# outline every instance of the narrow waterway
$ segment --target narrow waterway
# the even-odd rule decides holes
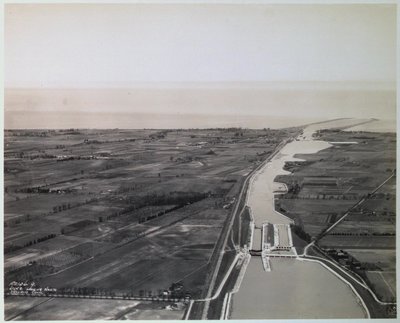
[[[264,272],[260,257],[252,257],[240,286],[239,291],[232,296],[231,312],[230,319],[274,319],[313,318],[365,318],[366,314],[358,299],[349,286],[320,264],[294,259],[271,259],[272,272]],[[274,204],[274,192],[282,190],[282,185],[273,181],[277,175],[289,173],[282,169],[286,161],[300,160],[292,156],[296,154],[310,154],[315,153],[330,146],[328,142],[312,140],[312,134],[318,129],[351,125],[354,120],[340,120],[333,122],[313,125],[306,128],[303,135],[288,144],[252,178],[248,195],[247,204],[251,209],[256,228],[261,226],[263,222],[288,224],[292,223],[290,219],[275,211]],[[253,237],[252,249],[260,249],[261,241],[261,230],[255,229]]]

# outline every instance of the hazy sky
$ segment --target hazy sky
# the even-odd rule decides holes
[[[396,74],[396,9],[394,5],[161,5],[110,5],[105,4],[85,5],[43,4],[39,5],[17,4],[6,4],[5,9],[5,87],[113,87],[128,86],[133,83],[164,82],[207,82],[290,81],[373,81],[394,82]]]
[[[69,4],[7,4],[5,11],[5,125],[12,128],[41,127],[52,128],[80,126],[128,127],[133,124],[127,114],[136,119],[140,113],[154,114],[147,121],[146,127],[156,127],[153,116],[193,114],[236,116],[239,126],[245,115],[302,118],[372,117],[394,119],[396,110],[395,80],[396,76],[396,5],[300,5],[142,4]],[[274,126],[272,118],[266,126]],[[181,125],[168,123],[172,128]]]

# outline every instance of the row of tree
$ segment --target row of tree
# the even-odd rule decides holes
[[[304,230],[302,227],[298,225],[294,225],[293,227],[292,225],[293,232],[301,239],[307,242],[311,242],[312,237],[306,232]]]
[[[56,234],[48,234],[48,235],[40,237],[41,238],[34,239],[24,243],[23,245],[18,245],[10,244],[5,246],[4,248],[4,252],[5,254],[22,249],[23,248],[28,247],[41,242],[51,239],[56,237]]]

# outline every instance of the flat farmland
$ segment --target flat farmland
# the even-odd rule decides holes
[[[374,236],[370,237],[362,236],[341,236],[329,235],[320,240],[319,244],[325,248],[330,248],[341,249],[346,248],[375,249],[382,249],[395,248],[396,244],[396,238],[389,236]]]
[[[312,215],[319,214],[326,214],[332,212],[332,207],[336,205],[333,209],[338,211],[337,212],[345,212],[348,208],[355,204],[354,200],[342,200],[338,203],[337,199],[326,199],[322,204],[320,199],[316,198],[301,198],[295,199],[287,197],[288,198],[284,197],[279,200],[283,208],[287,207],[288,213],[293,208],[295,203],[299,213],[307,213]]]
[[[207,260],[197,260],[185,259],[185,266],[182,266],[179,260],[171,259],[163,259],[158,261],[158,265],[158,270],[145,270],[146,274],[130,283],[129,288],[135,290],[152,291],[152,293],[157,295],[158,292],[168,289],[172,283],[181,282],[186,277],[196,273],[207,264]],[[201,296],[192,289],[193,282],[187,282],[186,288],[190,287],[194,297],[198,297]],[[157,263],[156,261],[148,261],[144,263],[145,267],[152,266]],[[194,279],[193,275],[191,278]]]
[[[286,211],[286,215],[290,216],[296,220],[298,224],[302,226],[311,236],[316,236],[320,233],[322,228],[324,228],[333,220],[344,213],[349,208],[354,204],[354,200],[346,201],[348,200],[338,202],[336,199],[326,200],[322,204],[320,200],[315,198],[297,199],[289,199],[283,198],[276,202],[278,209]]]
[[[382,299],[389,302],[396,299],[396,272],[374,271],[366,271],[366,275],[370,284],[373,288],[373,289],[379,296]]]
[[[9,217],[8,214],[12,214],[13,219],[17,215],[20,217],[31,215],[29,216],[40,215],[46,215],[53,212],[53,206],[64,205],[70,204],[70,208],[77,204],[83,203],[87,199],[84,195],[74,194],[70,196],[60,195],[56,194],[52,194],[50,202],[48,196],[44,196],[40,194],[32,194],[32,195],[23,199],[16,200],[8,202],[7,205],[5,214],[5,218],[7,221]],[[73,201],[74,204],[69,203]],[[21,221],[26,220],[22,218]]]
[[[373,289],[379,296],[382,299],[386,301],[391,301],[396,298],[396,250],[394,249],[379,249],[375,250],[371,249],[345,249],[348,253],[367,268],[365,271],[365,277],[369,282]]]
[[[396,250],[380,250],[358,249],[346,249],[347,252],[362,262],[373,263],[379,263],[380,268],[386,271],[391,272],[395,271],[396,265]]]
[[[29,298],[21,297],[13,296],[15,297],[8,297],[5,299],[5,303],[4,320],[12,320],[17,318],[23,313],[30,310],[38,307],[42,304],[48,302],[51,298],[37,298],[33,297]]]
[[[353,220],[351,216],[346,219],[338,226],[333,229],[330,234],[334,235],[337,234],[342,234],[351,233],[352,235],[357,234],[361,235],[365,234],[372,235],[378,235],[382,234],[391,235],[395,236],[395,228],[390,221],[371,221],[373,222],[377,222],[378,226],[372,226],[368,221],[364,221],[360,223],[358,220]]]
[[[119,246],[117,241],[109,241],[110,246],[107,251],[90,260],[54,275],[39,279],[41,285],[60,287],[69,287],[78,286],[114,289],[118,291],[138,291],[144,288],[155,291],[159,289],[152,289],[157,285],[162,289],[168,288],[171,283],[179,281],[180,275],[175,276],[171,274],[164,276],[162,272],[167,272],[167,268],[171,268],[171,273],[177,273],[183,270],[186,276],[192,269],[194,263],[194,268],[207,262],[213,249],[207,248],[198,249],[198,254],[202,254],[202,259],[190,259],[184,254],[179,254],[178,251],[187,246],[197,245],[202,242],[216,240],[222,227],[214,224],[203,224],[202,229],[198,231],[198,225],[187,225],[182,221],[150,234],[144,238],[125,243]],[[184,211],[176,211],[178,218],[172,218],[178,220],[189,213],[200,207],[194,203]],[[139,231],[147,231],[153,226],[140,226]],[[155,276],[159,281],[155,282],[149,278]],[[98,241],[107,242],[106,236]],[[156,228],[165,227],[160,222]],[[166,286],[160,284],[160,279],[165,282]],[[111,234],[117,236],[121,233],[117,232]],[[100,247],[92,246],[94,251]],[[143,279],[143,273],[148,279]],[[125,258],[121,264],[121,257]],[[88,249],[89,254],[92,249]],[[185,269],[187,264],[189,269]],[[203,202],[197,202],[207,205]]]
[[[13,268],[17,268],[25,266],[27,263],[44,258],[45,257],[82,244],[82,240],[67,236],[59,236],[53,239],[45,241],[42,243],[16,251],[9,257],[5,260],[4,265],[4,270],[7,271]]]
[[[176,310],[172,311],[163,309],[166,306],[161,303],[154,305],[149,303],[129,300],[117,300],[77,299],[62,299],[32,298],[24,299],[20,297],[8,297],[6,304],[6,320],[63,320],[67,314],[71,320],[96,320],[94,319],[108,320],[134,319],[134,318],[154,320],[159,319],[165,319],[178,320],[182,318],[184,310]]]
[[[255,130],[232,128],[200,130],[158,130],[154,129],[134,130],[93,130],[74,129],[52,130],[5,130],[4,174],[5,208],[5,289],[11,281],[28,281],[44,287],[56,288],[59,292],[72,294],[84,291],[102,295],[157,295],[166,290],[174,294],[172,283],[182,283],[181,298],[185,292],[195,298],[204,294],[209,284],[210,261],[224,224],[239,193],[244,177],[267,157],[281,141],[298,133],[298,128],[278,130]],[[58,298],[39,305],[27,302],[28,311],[19,315],[17,319],[42,319],[51,304],[56,308],[64,308]],[[143,307],[143,313],[136,309],[121,315],[113,311],[106,318],[151,318],[165,315],[165,310],[152,308],[147,312]],[[91,315],[84,310],[81,314],[66,305],[66,311],[73,311],[71,317],[83,319]],[[6,312],[13,316],[11,298],[6,298]],[[178,315],[168,311],[171,319]]]

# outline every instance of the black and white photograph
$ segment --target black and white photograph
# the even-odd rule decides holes
[[[396,276],[396,193],[397,109],[398,6],[396,1],[272,1],[208,0],[132,1],[41,2],[3,2],[3,248],[3,320],[8,321],[200,320],[397,319]]]

